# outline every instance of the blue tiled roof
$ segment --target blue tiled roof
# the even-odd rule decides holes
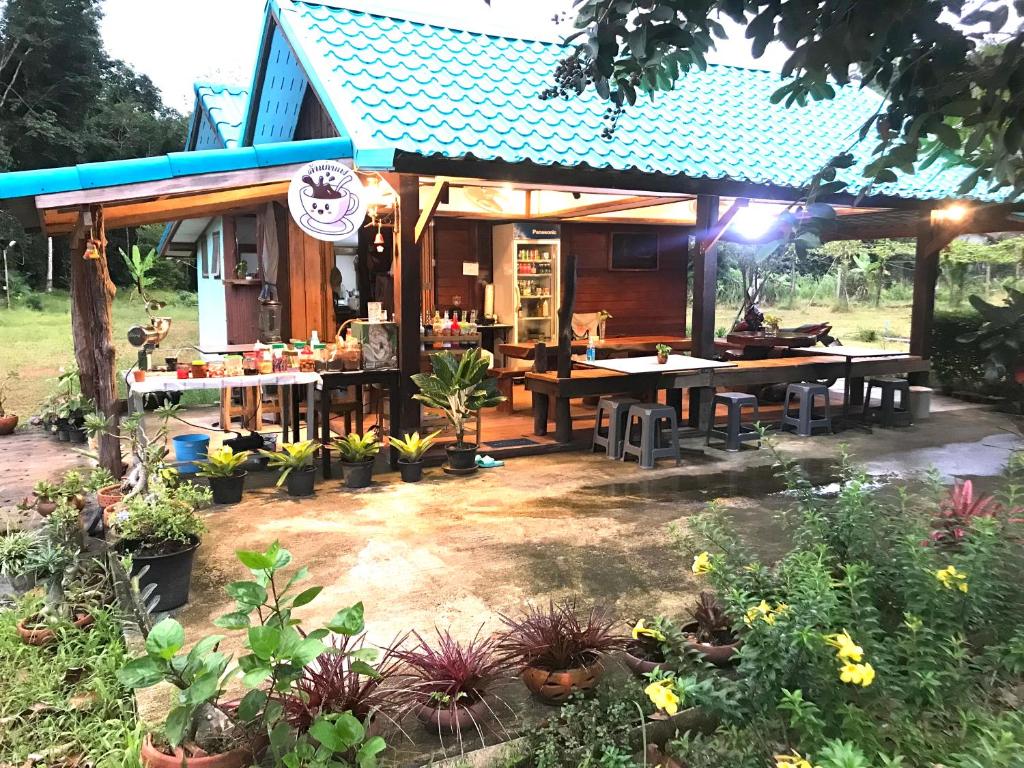
[[[611,140],[601,138],[606,103],[591,92],[577,98],[540,101],[539,93],[553,82],[552,71],[567,49],[560,44],[482,34],[299,0],[270,0],[282,26],[332,116],[353,138],[357,152],[366,143],[420,155],[626,170],[800,188],[826,161],[855,142],[858,127],[878,108],[881,98],[866,88],[838,87],[835,99],[792,108],[771,104],[769,98],[781,83],[778,73],[716,64],[684,75],[675,91],[643,99],[624,113]],[[876,190],[877,194],[922,199],[957,197],[956,189],[968,172],[962,168],[946,169],[936,166]],[[870,142],[863,142],[855,149],[863,164],[870,158]]]
[[[239,146],[242,126],[249,103],[248,90],[241,87],[209,83],[195,83],[195,90],[198,103],[209,117],[225,148],[234,148]]]

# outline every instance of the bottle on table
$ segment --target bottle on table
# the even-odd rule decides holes
[[[588,340],[586,352],[586,358],[588,361],[592,361],[596,360],[596,344],[594,336],[588,336]]]

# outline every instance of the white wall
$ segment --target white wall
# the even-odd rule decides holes
[[[199,347],[204,348],[215,348],[227,345],[226,294],[223,282],[223,221],[220,217],[213,219],[199,240],[197,246],[197,269],[199,324]],[[214,262],[215,255],[219,263]]]

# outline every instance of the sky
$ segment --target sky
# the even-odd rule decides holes
[[[185,113],[191,111],[194,99],[192,85],[197,79],[249,86],[261,30],[265,0],[105,0],[102,31],[108,53],[131,64],[135,69],[149,76],[163,93],[166,104]],[[557,38],[561,32],[551,19],[557,9],[570,9],[572,0],[492,0],[490,9],[482,0],[356,0],[369,11],[422,13],[426,4],[433,19],[460,27],[508,34]],[[785,51],[771,51],[755,63],[749,54],[749,43],[739,37],[719,44],[720,52],[709,59],[713,61],[778,69]]]

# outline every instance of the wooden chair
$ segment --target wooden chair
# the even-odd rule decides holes
[[[220,416],[221,429],[230,430],[235,419],[240,419],[242,430],[258,431],[262,424],[263,412],[263,406],[258,387],[243,387],[239,388],[226,388],[221,391]],[[234,394],[236,389],[240,390],[241,394],[239,405],[235,405]]]

